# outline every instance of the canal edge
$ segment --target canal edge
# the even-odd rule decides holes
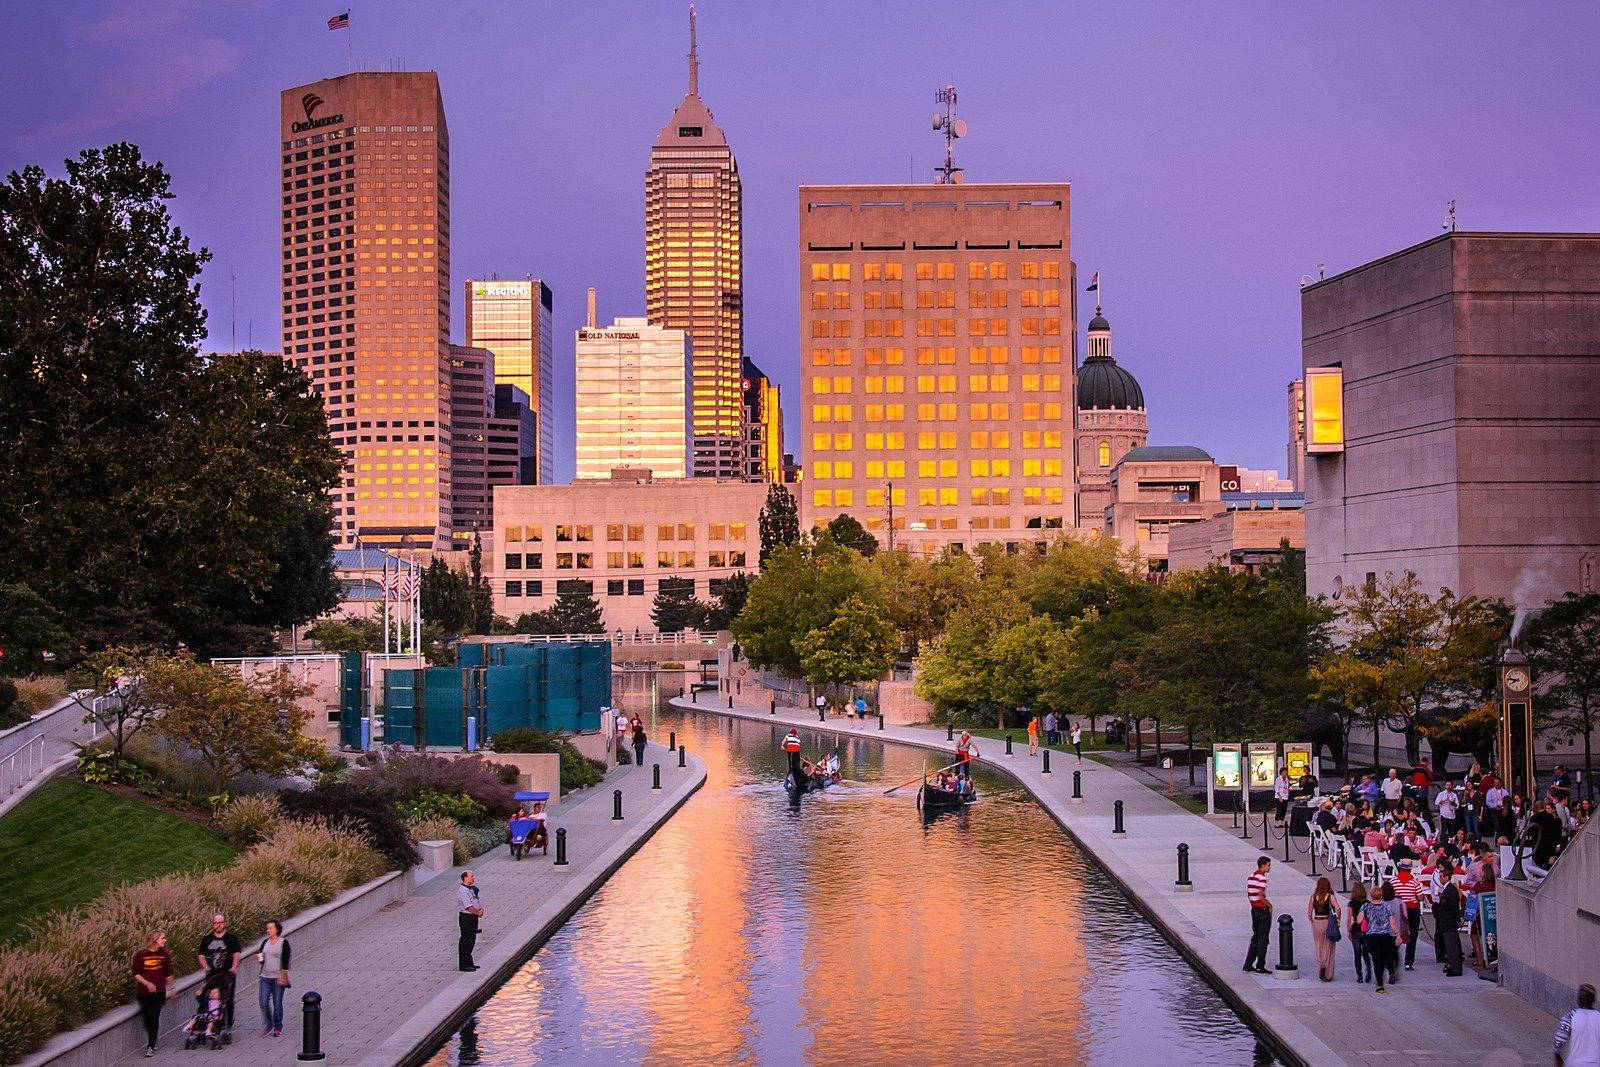
[[[455,979],[382,1043],[359,1061],[363,1067],[419,1067],[427,1062],[433,1052],[531,958],[644,844],[682,808],[707,780],[707,766],[695,756],[685,756],[691,772],[687,780],[679,784],[651,818],[638,824],[632,833],[611,845],[594,875],[581,882],[570,883],[566,891],[550,899],[514,929],[494,954],[507,950],[503,959],[484,965],[481,971]]]
[[[1273,1003],[1254,1003],[1255,997],[1231,984],[1220,949],[1189,921],[1163,915],[1146,895],[1159,900],[1162,892],[1127,867],[1115,854],[1102,855],[1099,842],[1077,832],[1068,822],[1056,799],[1042,794],[1006,766],[991,759],[979,759],[983,766],[997,771],[1024,789],[1095,865],[1105,872],[1160,934],[1235,1011],[1252,1023],[1281,1062],[1289,1067],[1318,1067],[1346,1062],[1286,1010]],[[677,710],[717,714],[732,719],[790,727],[834,736],[859,738],[943,753],[949,749],[936,741],[899,737],[860,728],[821,722],[798,722],[727,707],[695,704],[683,698],[675,698],[668,702]],[[1310,1059],[1299,1050],[1315,1051]]]

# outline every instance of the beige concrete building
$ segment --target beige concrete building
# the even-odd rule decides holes
[[[1305,488],[1309,590],[1320,594],[1390,572],[1415,571],[1426,589],[1508,598],[1532,608],[1567,591],[1595,589],[1600,542],[1600,234],[1473,233],[1452,232],[1309,286],[1302,291],[1303,353],[1309,414]]]
[[[1288,493],[1247,493],[1225,499],[1226,511],[1200,521],[1180,524],[1168,528],[1168,571],[1199,570],[1214,564],[1255,574],[1262,566],[1282,559],[1282,545],[1286,540],[1291,548],[1305,549],[1305,517],[1302,497]]]
[[[464,285],[466,345],[488,349],[494,353],[494,384],[517,387],[525,395],[534,420],[534,431],[527,454],[533,457],[533,481],[546,485],[553,479],[554,441],[553,418],[554,403],[552,319],[554,298],[548,286],[536,278],[517,280],[468,280]]]
[[[1090,530],[1103,527],[1105,509],[1110,503],[1110,473],[1128,452],[1148,443],[1148,420],[1142,389],[1134,376],[1116,363],[1112,353],[1112,331],[1099,306],[1087,330],[1087,352],[1077,375],[1077,425],[1075,434],[1079,501],[1077,525]]]
[[[1203,521],[1227,510],[1220,489],[1220,469],[1209,454],[1194,446],[1146,446],[1130,450],[1111,471],[1109,487],[1110,501],[1105,510],[1103,532],[1118,539],[1123,546],[1136,549],[1148,573],[1162,573],[1168,569],[1169,533],[1174,527]]]
[[[433,72],[359,72],[283,90],[280,101],[282,313],[283,353],[309,376],[325,401],[332,438],[347,460],[346,474],[332,501],[337,544],[399,545],[405,539],[423,549],[446,544],[451,526],[449,299],[449,142],[437,77]]]
[[[648,321],[655,326],[683,330],[690,336],[693,360],[690,394],[693,443],[692,472],[696,477],[735,478],[745,477],[746,437],[741,379],[743,349],[742,228],[742,187],[737,164],[724,133],[699,95],[695,16],[691,6],[688,92],[652,146],[646,178],[646,304]]]
[[[647,318],[616,318],[610,327],[600,327],[593,321],[577,331],[575,347],[576,445],[576,478],[581,479],[608,479],[615,468],[644,469],[659,478],[683,478],[691,472],[691,426],[687,390],[690,379],[690,345],[685,330],[651,325]]]
[[[1049,540],[1074,523],[1074,267],[1070,257],[1068,183],[1022,184],[802,186],[799,191],[800,292],[805,486],[800,498],[804,526],[824,524],[840,513],[851,513],[884,543],[932,554],[948,546]]]
[[[654,480],[644,471],[621,471],[607,480],[580,480],[566,486],[503,486],[495,488],[496,550],[491,571],[496,613],[513,620],[522,613],[549,608],[562,588],[589,591],[602,606],[608,630],[654,630],[650,616],[662,579],[690,579],[696,596],[705,601],[718,595],[722,581],[739,571],[754,572],[760,559],[759,514],[767,493],[764,483],[685,478]]]

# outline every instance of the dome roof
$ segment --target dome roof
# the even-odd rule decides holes
[[[1091,331],[1098,330],[1110,331],[1109,323],[1097,309],[1097,314],[1090,320],[1087,329]]]
[[[1132,449],[1121,458],[1119,464],[1134,462],[1214,462],[1213,457],[1202,449],[1195,446],[1183,445],[1147,445]]]
[[[1145,402],[1141,388],[1135,377],[1108,356],[1089,356],[1078,370],[1077,405],[1080,410],[1102,409],[1144,410]],[[1095,328],[1092,321],[1090,329]]]

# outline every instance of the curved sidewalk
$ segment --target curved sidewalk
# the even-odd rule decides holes
[[[1077,765],[1070,753],[1051,752],[1051,775],[1042,774],[1042,758],[1028,755],[1021,730],[1012,757],[1004,756],[1004,742],[977,738],[983,763],[1006,774],[1028,790],[1085,852],[1113,877],[1140,909],[1241,1014],[1271,1036],[1282,1058],[1308,1064],[1368,1064],[1444,1056],[1504,1064],[1546,1064],[1556,1020],[1511,994],[1473,976],[1444,979],[1427,942],[1418,947],[1417,967],[1380,998],[1371,986],[1354,983],[1351,949],[1343,942],[1337,947],[1335,983],[1319,983],[1305,909],[1314,885],[1305,855],[1294,866],[1275,859],[1268,886],[1278,914],[1294,917],[1297,982],[1246,974],[1240,969],[1251,934],[1243,885],[1262,850],[1115,769],[1089,760]],[[727,694],[707,694],[697,703],[679,697],[670,703],[680,708],[841,735],[866,737],[952,753],[943,730],[841,720],[819,721],[810,709],[728,706]],[[1176,845],[1189,844],[1192,892],[1175,892]],[[1113,803],[1123,800],[1126,838],[1112,838]],[[1071,801],[1073,771],[1082,772],[1082,803]],[[1268,964],[1279,958],[1275,931]]]
[[[189,996],[170,1002],[163,1014],[161,1044],[153,1061],[131,1052],[122,1062],[233,1064],[294,1063],[300,1050],[300,996],[314,989],[322,998],[322,1045],[329,1063],[383,1065],[424,1062],[428,1049],[449,1035],[492,990],[512,975],[706,780],[706,766],[689,753],[685,769],[664,746],[650,744],[644,766],[619,767],[581,798],[566,801],[551,814],[552,852],[514,862],[504,844],[467,864],[476,874],[486,911],[474,958],[481,970],[462,974],[456,966],[458,868],[437,875],[400,900],[325,942],[294,945],[293,988],[285,999],[283,1037],[260,1037],[253,952],[259,938],[244,936],[234,1043],[221,1051],[183,1052],[179,1028],[193,1007]],[[566,828],[569,866],[555,867],[554,830]],[[623,790],[624,820],[612,820],[614,789]],[[661,764],[662,789],[651,789],[650,763]]]

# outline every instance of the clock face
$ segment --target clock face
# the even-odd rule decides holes
[[[1527,689],[1529,684],[1529,678],[1526,671],[1519,668],[1512,668],[1506,672],[1504,679],[1506,687],[1514,692],[1521,692]]]

